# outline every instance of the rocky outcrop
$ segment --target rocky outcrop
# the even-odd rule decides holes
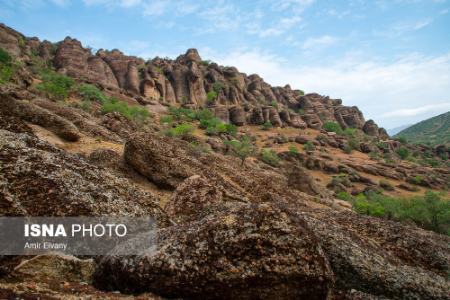
[[[80,132],[74,124],[59,116],[26,100],[16,100],[8,95],[0,94],[0,99],[2,100],[2,104],[10,114],[20,118],[21,119],[48,129],[60,137],[68,141],[77,141],[80,137]]]
[[[168,219],[159,207],[157,198],[151,194],[141,191],[127,180],[114,176],[104,169],[93,166],[77,156],[71,155],[27,134],[18,134],[0,129],[0,160],[2,161],[0,179],[0,209],[1,215],[18,216],[22,215],[37,216],[93,216],[114,214],[125,215],[150,215],[165,223]]]
[[[95,275],[95,283],[99,288],[114,289],[135,293],[150,291],[166,297],[174,298],[181,297],[196,299],[300,299],[306,297],[313,299],[325,299],[330,294],[333,283],[333,276],[321,247],[311,231],[299,217],[283,210],[272,204],[249,204],[235,203],[229,208],[217,206],[215,212],[197,221],[170,227],[164,230],[159,230],[156,248],[153,252],[128,259],[117,257],[106,257],[100,263]]]
[[[254,74],[248,76],[233,67],[223,67],[216,64],[202,61],[196,49],[189,49],[174,60],[157,58],[146,62],[139,58],[125,55],[117,49],[110,51],[100,50],[94,55],[87,49],[83,48],[80,42],[69,37],[59,43],[56,53],[53,58],[52,45],[47,42],[41,42],[35,38],[26,40],[26,45],[23,49],[18,46],[21,35],[10,28],[0,26],[0,46],[10,51],[15,55],[21,55],[29,49],[39,53],[43,59],[52,59],[57,70],[84,81],[92,82],[105,88],[116,90],[120,88],[123,92],[141,97],[143,105],[150,100],[174,105],[179,104],[192,108],[204,107],[212,104],[230,107],[229,121],[222,107],[218,112],[219,118],[239,126],[249,123],[259,125],[269,121],[275,127],[289,126],[299,128],[309,127],[319,130],[325,121],[337,121],[342,128],[351,127],[367,131],[369,135],[387,138],[386,132],[378,128],[372,120],[366,123],[362,114],[357,107],[347,107],[342,105],[342,100],[329,98],[315,93],[304,95],[298,90],[292,90],[289,85],[282,87],[272,87],[259,76]],[[214,90],[218,96],[207,103],[207,94]],[[297,114],[297,110],[302,110],[302,117]]]
[[[365,122],[363,127],[362,129],[367,135],[374,136],[378,136],[379,134],[379,129],[378,127],[373,120],[369,120]]]
[[[399,299],[447,299],[450,282],[445,279],[446,269],[450,264],[450,237],[435,234],[413,227],[407,226],[377,218],[359,216],[349,212],[324,211],[308,212],[304,214],[309,225],[321,241],[336,278],[336,289],[349,291],[355,289],[380,298]]]

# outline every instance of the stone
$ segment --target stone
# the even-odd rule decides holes
[[[11,276],[22,280],[43,281],[53,280],[57,281],[76,282],[90,283],[95,269],[95,265],[93,259],[80,259],[70,255],[66,255],[59,253],[49,253],[47,254],[39,255],[23,261],[17,266],[14,269]]]
[[[279,208],[273,204],[254,204],[234,203],[227,207],[219,206],[215,212],[197,221],[179,225],[163,230],[158,230],[158,242],[155,249],[151,252],[128,258],[109,256],[102,259],[94,275],[95,285],[100,288],[131,293],[149,291],[165,297],[173,298],[210,299],[299,299],[306,297],[313,299],[326,299],[331,292],[333,276],[321,247],[308,227],[303,224],[301,216],[292,214]]]
[[[236,107],[232,107],[229,109],[230,123],[231,123],[237,126],[243,126],[245,123],[246,119],[246,115],[244,110],[240,107],[234,106]]]

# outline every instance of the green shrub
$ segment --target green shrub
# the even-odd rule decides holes
[[[410,153],[410,152],[407,148],[403,147],[399,148],[396,152],[399,157],[403,160],[409,157]]]
[[[16,71],[17,65],[13,64],[13,60],[9,53],[1,48],[0,49],[0,84],[3,84],[10,81]]]
[[[400,136],[397,140],[402,144],[407,144],[407,139],[406,138],[401,136],[401,138]]]
[[[306,114],[305,113],[304,109],[298,109],[298,114],[302,116]]]
[[[352,137],[354,136],[357,130],[358,129],[353,128],[349,128],[351,127],[347,128],[342,131],[342,135]]]
[[[160,119],[160,123],[163,124],[172,124],[173,121],[173,117],[170,115],[164,115],[166,116],[161,116]]]
[[[369,215],[387,218],[399,221],[413,221],[416,225],[425,229],[434,231],[450,235],[450,199],[442,199],[438,193],[428,191],[422,196],[401,199],[390,197],[372,192],[370,192],[365,196],[358,195],[354,201],[353,206],[356,212]]]
[[[337,134],[342,134],[342,130],[339,124],[335,122],[330,121],[323,123],[323,129],[327,131],[328,132],[335,132]]]
[[[273,126],[270,121],[266,121],[262,126],[261,128],[262,130],[266,130],[266,131],[271,129],[272,127],[273,129]]]
[[[213,92],[214,90],[217,94],[221,94],[220,93],[224,88],[224,86],[223,82],[219,81],[217,83],[216,81],[213,85]]]
[[[264,162],[270,165],[275,167],[279,165],[279,160],[280,160],[276,152],[272,149],[264,148],[266,149],[262,149],[261,153],[261,157]]]
[[[117,112],[121,114],[126,118],[140,121],[144,121],[150,115],[147,109],[136,106],[130,106],[125,102],[119,100],[115,98],[110,98],[104,101],[103,100],[101,111],[104,114],[112,112]]]
[[[277,108],[278,108],[278,102],[274,100],[275,101],[271,101],[270,106]]]
[[[1,48],[0,49],[0,64],[7,65],[12,63],[12,58],[8,52]]]
[[[422,184],[422,183],[424,179],[422,176],[418,175],[417,175],[413,178],[413,182],[418,185]]]
[[[302,96],[306,94],[305,93],[303,90],[298,90],[298,95]]]
[[[294,155],[299,153],[299,152],[296,146],[292,145],[290,145],[288,150],[289,152],[289,154]]]
[[[207,66],[212,63],[211,62],[210,60],[201,60],[200,63],[200,65]]]
[[[174,107],[169,107],[169,112],[175,119],[179,120],[186,119],[190,120],[194,120],[198,117],[196,117],[196,113],[192,110],[187,108],[179,107],[180,108]]]
[[[214,118],[214,116],[212,112],[208,109],[204,109],[197,111],[195,114],[195,118],[201,121],[202,120],[208,120]]]
[[[215,118],[208,120],[203,120],[200,125],[202,128],[206,127],[206,134],[208,135],[212,135],[229,134],[234,137],[237,133],[237,128],[235,125],[222,123],[219,119]]]
[[[99,90],[96,86],[88,84],[81,84],[78,88],[78,92],[82,99],[86,101],[93,101],[101,103],[107,100],[107,98],[103,93],[103,92]]]
[[[240,158],[241,160],[241,165],[243,165],[247,157],[252,155],[253,154],[254,154],[255,149],[248,136],[244,136],[239,140],[224,141],[224,143],[227,147],[228,151],[230,151],[232,155],[233,155]]]
[[[212,104],[217,100],[218,94],[214,91],[212,90],[207,93],[207,102],[208,104]]]
[[[41,78],[42,82],[35,87],[46,94],[46,96],[59,100],[63,100],[67,98],[72,89],[76,82],[71,78],[67,76],[61,74],[55,73],[57,72],[47,70],[41,74]]]
[[[170,129],[165,132],[167,136],[176,137],[185,137],[192,134],[193,133],[195,129],[193,125],[185,123],[181,124],[180,124],[175,127]]]
[[[303,146],[304,151],[313,151],[315,150],[315,146],[314,145],[311,141],[307,141]]]
[[[340,191],[342,192],[337,193],[336,198],[346,201],[352,201],[353,199],[353,197],[348,193],[344,191]]]

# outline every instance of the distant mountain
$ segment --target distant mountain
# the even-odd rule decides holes
[[[445,113],[420,122],[405,129],[396,134],[395,137],[402,137],[406,138],[409,142],[417,144],[426,144],[436,146],[434,145],[443,144],[450,145],[450,112]]]
[[[404,125],[389,129],[387,129],[387,133],[391,136],[393,136],[400,132],[401,131],[411,126],[413,124],[406,124],[408,125]]]

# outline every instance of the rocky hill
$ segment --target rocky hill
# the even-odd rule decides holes
[[[342,101],[285,87],[271,87],[257,75],[246,75],[233,68],[202,60],[196,50],[191,49],[174,60],[156,58],[146,62],[139,58],[126,56],[119,51],[100,50],[95,55],[71,37],[55,44],[27,37],[2,24],[0,35],[0,216],[152,216],[157,222],[155,249],[132,256],[75,257],[56,253],[31,257],[0,256],[0,299],[53,299],[350,299],[449,299],[450,241],[449,148],[404,143],[392,139],[371,120],[366,121],[357,107],[343,106]]]
[[[435,146],[440,145],[440,144],[450,146],[450,112],[447,112],[440,115],[433,117],[410,126],[396,134],[396,137],[402,137],[414,144],[423,144]]]

